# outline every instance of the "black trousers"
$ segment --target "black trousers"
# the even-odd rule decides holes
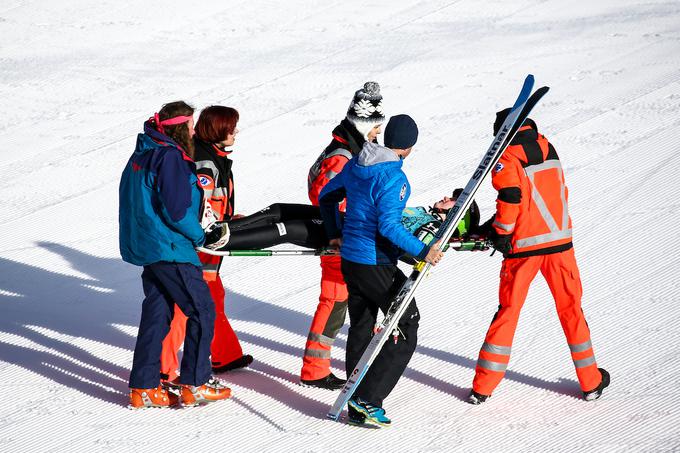
[[[269,206],[251,215],[238,219],[234,219],[228,222],[230,230],[230,238],[228,244],[220,250],[260,249],[283,243],[290,243],[307,248],[317,249],[328,245],[328,241],[319,212],[319,208],[311,205],[278,203]]]
[[[394,296],[407,278],[396,265],[365,265],[342,259],[342,272],[349,291],[348,304],[350,323],[346,352],[346,367],[347,377],[351,374],[372,338],[378,311],[386,312]],[[402,334],[396,344],[391,337],[386,342],[357,389],[354,395],[381,407],[383,401],[393,389],[407,366],[416,348],[420,315],[414,298],[397,325]]]

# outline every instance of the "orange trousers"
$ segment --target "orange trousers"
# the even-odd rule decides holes
[[[214,326],[214,334],[211,346],[211,358],[213,367],[219,367],[243,356],[243,352],[238,339],[226,316],[224,308],[225,291],[220,276],[213,273],[212,279],[206,279],[215,305],[216,316]],[[176,377],[179,364],[178,355],[179,348],[184,343],[186,322],[187,318],[176,304],[169,332],[162,343],[161,364],[160,374],[167,375],[170,381]]]
[[[526,299],[530,284],[540,270],[546,280],[554,299],[557,311],[572,357],[582,391],[591,391],[600,384],[602,374],[598,371],[590,336],[590,332],[581,307],[582,286],[573,248],[563,252],[523,258],[510,258],[503,261],[500,276],[499,299],[500,305],[487,332],[485,341],[479,353],[473,385],[473,391],[483,395],[491,395],[504,376],[510,357],[512,344],[521,309]]]
[[[318,305],[311,325],[306,344],[301,372],[301,380],[317,380],[329,375],[330,371],[331,348],[339,331],[343,325],[346,317],[348,292],[340,269],[341,257],[330,256],[332,257],[321,257],[322,276],[321,281],[321,292]]]

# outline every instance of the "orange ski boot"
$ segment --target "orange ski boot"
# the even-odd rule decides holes
[[[128,407],[131,409],[141,409],[151,407],[158,407],[160,408],[173,406],[178,403],[178,397],[173,394],[169,393],[160,384],[157,388],[144,389],[130,388],[130,403]]]
[[[181,394],[182,402],[182,406],[189,407],[196,406],[200,404],[213,402],[226,399],[231,396],[231,389],[218,380],[212,377],[206,383],[200,386],[182,385]]]

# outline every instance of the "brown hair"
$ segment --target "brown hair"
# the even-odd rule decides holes
[[[188,123],[183,123],[175,125],[168,125],[163,127],[165,135],[169,136],[180,146],[189,157],[194,158],[194,145]],[[183,101],[177,101],[164,104],[158,114],[161,121],[179,116],[193,116],[195,109]]]
[[[196,135],[202,140],[209,143],[216,143],[225,140],[229,134],[233,134],[239,119],[239,114],[237,110],[233,108],[224,106],[210,106],[203,109],[196,124],[195,129]]]

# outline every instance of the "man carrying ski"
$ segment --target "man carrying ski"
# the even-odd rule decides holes
[[[413,236],[402,224],[401,216],[410,195],[410,186],[402,168],[402,160],[409,155],[417,139],[418,129],[413,119],[406,115],[397,115],[390,120],[385,130],[385,147],[369,142],[365,143],[360,153],[346,164],[342,172],[329,182],[322,191],[319,198],[321,213],[331,244],[341,245],[341,268],[348,290],[348,307],[350,322],[346,351],[346,371],[350,375],[370,342],[379,309],[385,314],[392,299],[406,278],[396,265],[398,258],[404,251],[418,259],[435,265],[444,254],[438,250],[439,244],[428,246]],[[413,299],[398,325],[399,335],[384,346],[348,404],[349,422],[358,425],[366,423],[379,426],[388,426],[391,422],[382,407],[383,399],[389,395],[404,371],[416,347],[419,312]],[[347,198],[347,210],[342,227],[337,204]]]
[[[579,382],[586,400],[596,400],[610,383],[609,373],[597,367],[588,327],[581,306],[582,287],[572,244],[572,226],[568,211],[568,194],[560,161],[554,148],[543,135],[538,133],[536,123],[530,119],[526,119],[492,171],[492,184],[498,192],[495,215],[490,233],[496,249],[504,254],[500,277],[499,305],[479,354],[472,390],[468,399],[471,404],[484,403],[503,378],[510,358],[512,343],[520,312],[531,282],[540,269],[549,286],[556,304],[557,312],[569,346]],[[495,135],[508,115],[510,108],[498,113],[494,128]]]

